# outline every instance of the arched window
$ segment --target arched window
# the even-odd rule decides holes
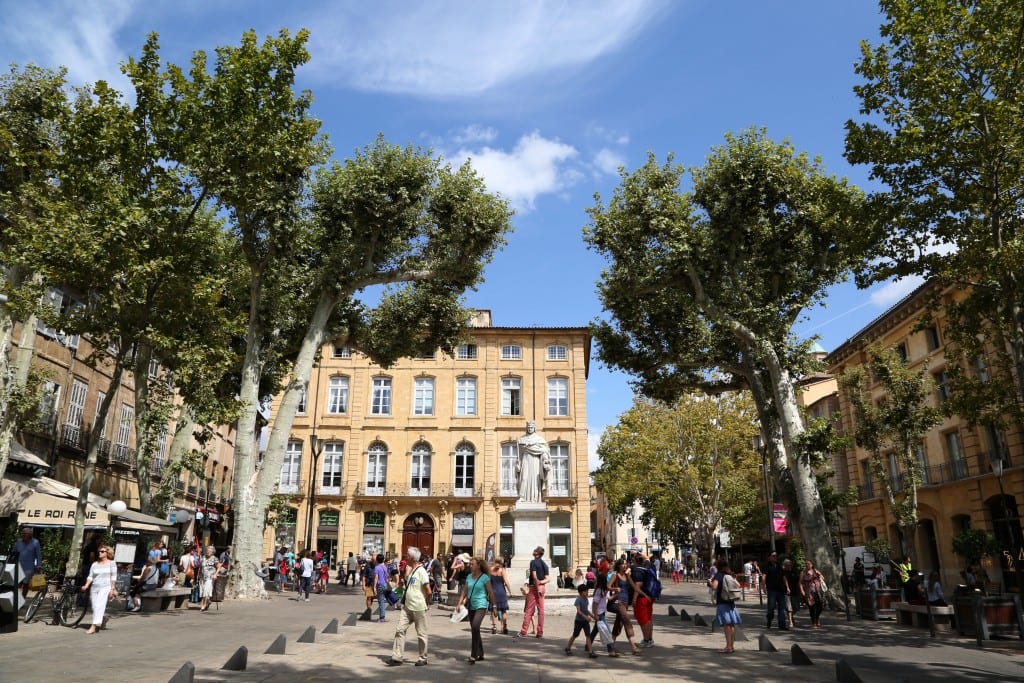
[[[475,483],[475,448],[469,442],[462,442],[456,447],[454,468],[455,476],[454,488],[456,496],[472,496]]]
[[[429,495],[430,489],[431,451],[430,445],[421,441],[413,447],[411,455],[411,466],[410,495]]]
[[[383,442],[375,441],[369,447],[367,453],[367,472],[366,487],[368,495],[384,495],[386,483],[386,479],[388,452],[387,447]]]

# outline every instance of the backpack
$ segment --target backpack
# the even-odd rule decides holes
[[[662,585],[656,571],[651,568],[645,568],[646,574],[642,589],[644,593],[650,597],[652,601],[659,599],[662,591]]]

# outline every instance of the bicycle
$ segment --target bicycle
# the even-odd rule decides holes
[[[47,590],[40,590],[32,600],[26,610],[25,623],[28,623],[34,619],[46,596],[50,595],[53,617],[51,623],[53,625],[59,624],[74,628],[82,621],[86,612],[86,605],[80,601],[80,591],[76,585],[74,578],[67,578],[61,582],[57,580],[47,581]],[[55,588],[59,585],[61,586],[59,591]],[[50,586],[54,587],[53,591],[49,590]]]

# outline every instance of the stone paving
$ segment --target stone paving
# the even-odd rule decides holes
[[[450,624],[449,612],[433,607],[429,618],[430,640],[429,666],[413,668],[417,648],[414,635],[407,642],[408,665],[387,668],[397,613],[389,611],[386,623],[359,622],[345,627],[345,622],[362,611],[363,597],[357,590],[332,585],[329,595],[313,595],[308,603],[274,593],[268,601],[226,603],[205,613],[192,609],[156,614],[128,614],[115,608],[108,630],[86,636],[84,627],[74,630],[39,622],[21,626],[16,634],[0,634],[0,682],[61,682],[169,681],[187,659],[196,666],[195,681],[341,681],[390,680],[448,681],[454,676],[469,676],[476,681],[611,681],[638,674],[645,681],[836,681],[836,659],[845,659],[865,683],[876,681],[1024,681],[1024,647],[1018,640],[998,641],[980,650],[974,640],[947,633],[931,640],[926,630],[857,619],[847,623],[843,614],[825,614],[821,630],[800,628],[790,633],[764,629],[764,609],[752,595],[739,607],[745,621],[733,655],[719,654],[725,642],[720,629],[700,628],[669,614],[669,607],[710,618],[713,612],[703,584],[666,584],[663,597],[656,606],[654,646],[633,657],[623,641],[621,658],[587,657],[579,640],[572,658],[562,652],[572,627],[573,611],[561,607],[546,614],[545,637],[519,640],[489,633],[489,619],[485,621],[485,660],[471,666],[465,662],[471,642],[467,623]],[[248,667],[244,673],[220,669],[242,645],[248,649]],[[813,663],[809,665],[792,665],[790,647],[798,643]],[[281,633],[286,640],[285,655],[263,654]],[[778,652],[759,652],[758,636],[765,632]],[[310,625],[316,627],[314,643],[296,642]],[[341,624],[338,634],[323,634],[324,627],[335,617]],[[511,631],[521,624],[521,614],[510,615]]]

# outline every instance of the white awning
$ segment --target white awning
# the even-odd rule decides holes
[[[177,528],[167,520],[156,517],[132,510],[127,510],[117,516],[112,517],[115,527],[162,533],[173,534],[177,532]]]
[[[37,527],[75,527],[75,517],[77,500],[71,497],[51,495],[40,491],[36,489],[24,502],[19,509],[19,523]],[[85,513],[85,527],[91,529],[106,529],[109,525],[109,518],[106,510],[87,502]]]

